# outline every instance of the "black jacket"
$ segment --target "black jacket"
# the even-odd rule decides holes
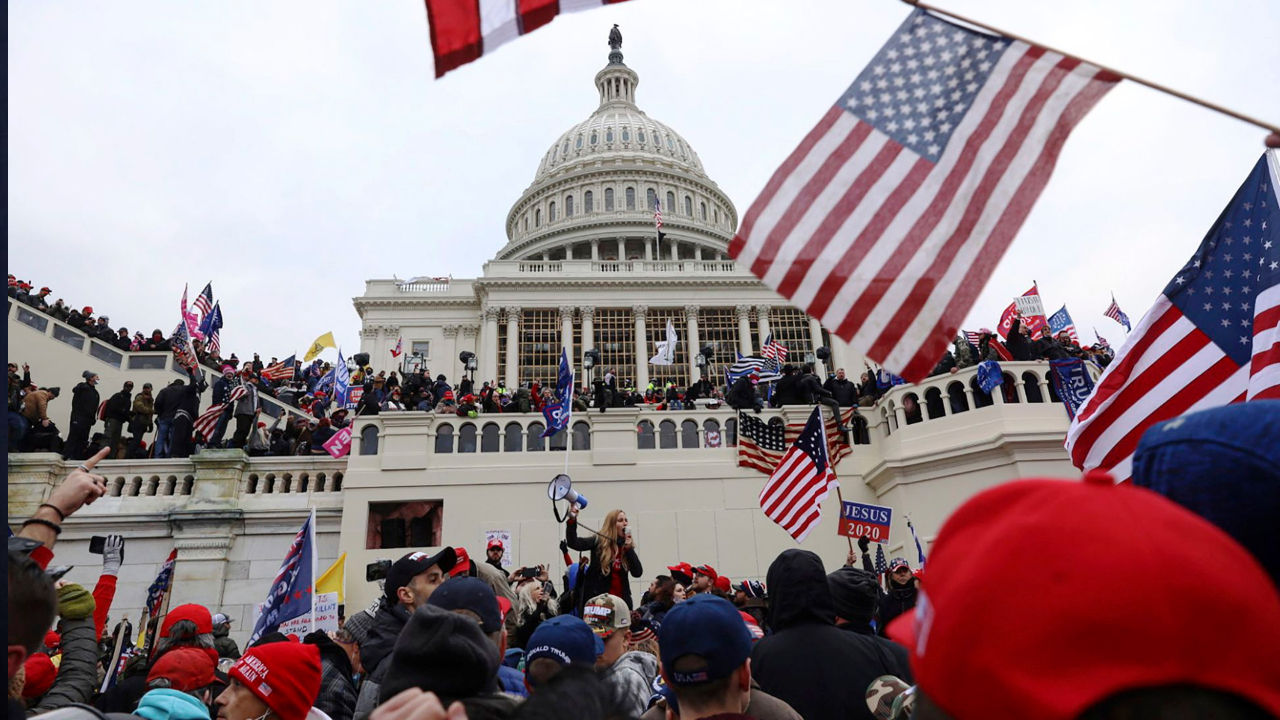
[[[1069,358],[1071,356],[1057,339],[1050,337],[1040,339],[1035,342],[1033,348],[1033,359],[1043,359],[1048,360]]]
[[[578,538],[576,521],[570,519],[566,524],[566,542],[570,548],[580,551],[590,551],[589,567],[581,581],[583,591],[581,596],[585,601],[601,594],[610,592],[611,578],[603,574],[597,548],[597,539],[595,535],[582,538]],[[627,571],[632,577],[639,578],[643,577],[643,567],[635,549],[625,552]],[[622,598],[632,610],[637,609],[632,597],[629,580],[624,577],[622,584]]]
[[[185,385],[178,387],[178,409],[187,412],[193,421],[199,416],[200,396],[208,386],[202,377],[192,376]]]
[[[316,645],[320,652],[321,666],[321,690],[313,706],[324,712],[333,720],[350,720],[354,717],[357,698],[357,692],[352,677],[352,666],[346,651],[322,631],[314,631],[304,638],[303,643]]]
[[[1006,347],[1015,361],[1028,361],[1034,359],[1032,341],[1026,336],[1022,335],[1020,331],[1021,323],[1020,319],[1015,318],[1011,326],[1009,334],[1005,342]]]
[[[735,409],[741,410],[754,408],[758,397],[756,390],[756,386],[752,384],[749,378],[744,376],[738,379],[733,385],[729,392],[727,399],[728,404]]]
[[[799,394],[803,404],[816,404],[820,398],[832,397],[832,393],[823,387],[817,376],[811,373],[804,373],[799,376],[797,383]]]
[[[844,631],[834,625],[835,610],[821,558],[809,551],[793,549],[784,552],[770,565],[766,583],[771,592],[769,622],[775,633],[757,642],[752,654],[752,673],[764,691],[788,703],[806,720],[831,720],[851,718],[873,718],[865,701],[867,686],[880,675],[895,675],[909,684],[913,682],[905,650],[881,638]]]
[[[377,706],[380,693],[380,687],[387,674],[392,653],[401,632],[411,616],[410,612],[402,605],[398,603],[392,604],[384,598],[375,613],[364,642],[360,644],[361,660],[365,675],[358,693],[355,712],[367,714]]]
[[[841,407],[848,407],[856,405],[859,394],[857,384],[847,379],[840,380],[834,376],[825,381],[824,387],[837,401]]]
[[[110,397],[107,402],[105,410],[105,417],[109,420],[117,420],[123,423],[129,421],[132,402],[132,395],[130,391],[122,390]]]
[[[772,404],[776,407],[787,405],[798,405],[809,404],[803,394],[799,374],[791,373],[782,376],[775,385],[772,396]]]
[[[166,420],[172,420],[178,408],[178,398],[183,387],[170,385],[160,390],[156,397],[154,405],[157,421]]]
[[[97,410],[100,404],[100,397],[97,389],[86,380],[73,387],[73,394],[71,412],[71,418],[75,420],[92,421],[96,419]]]
[[[878,633],[883,637],[887,625],[900,615],[910,611],[915,607],[918,595],[913,578],[906,587],[897,586],[894,581],[890,580],[891,589],[887,592],[881,591],[878,602]]]

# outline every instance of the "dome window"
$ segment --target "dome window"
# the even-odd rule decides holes
[[[557,219],[557,208],[556,203],[557,202],[553,201],[549,203],[548,222],[555,222]]]
[[[646,136],[644,131],[640,130],[638,133],[638,142],[642,144],[646,142]]]
[[[594,197],[592,191],[588,190],[584,194],[583,212],[586,214],[591,214],[594,210]]]
[[[700,216],[702,221],[705,222],[707,221],[707,207],[705,202],[700,202]]]
[[[622,141],[625,143],[629,143],[631,138],[630,137],[630,132],[628,128],[623,128],[622,133]]]
[[[692,200],[690,196],[686,196],[684,199],[684,214],[689,217],[693,216]]]
[[[719,212],[718,208],[714,210],[714,224],[719,226],[720,222]]]
[[[667,135],[666,139],[666,143],[668,148],[674,150],[674,143],[671,137]]]
[[[605,205],[604,210],[608,212],[614,211],[615,207],[614,200],[614,190],[611,188],[606,188],[604,192],[604,201]]]
[[[668,213],[674,214],[676,211],[676,203],[675,196],[673,192],[668,191],[666,194],[666,208]]]
[[[540,227],[541,223],[542,216],[541,209],[535,209],[535,228]]]
[[[563,154],[567,155],[569,152],[569,140],[566,138],[563,145]]]
[[[583,138],[580,133],[577,137],[575,147],[580,150],[583,146]]]
[[[596,131],[593,131],[590,136],[590,145],[596,145],[598,141],[598,135]]]
[[[571,194],[565,197],[565,214],[566,218],[572,217],[574,214],[574,198]]]
[[[606,143],[614,143],[614,132],[612,128],[606,129]]]
[[[635,188],[629,187],[625,189],[626,203],[626,210],[635,210],[636,199]]]
[[[655,190],[651,188],[646,190],[646,209],[655,209],[657,206],[657,196]]]

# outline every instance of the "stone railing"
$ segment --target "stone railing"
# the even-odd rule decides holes
[[[523,277],[531,275],[553,275],[557,277],[589,277],[601,275],[613,275],[702,276],[751,275],[731,260],[695,259],[667,260],[611,260],[565,259],[552,260],[489,261],[485,266],[485,278]]]

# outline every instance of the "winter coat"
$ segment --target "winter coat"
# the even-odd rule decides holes
[[[839,379],[833,376],[826,381],[824,388],[834,397],[841,407],[849,407],[857,404],[857,399],[859,394],[857,384],[847,379]]]
[[[197,418],[199,414],[200,396],[208,386],[202,377],[194,376],[185,385],[178,387],[178,410],[185,411],[193,420]]]
[[[357,715],[367,715],[378,705],[380,688],[390,665],[390,657],[401,632],[411,616],[410,610],[398,603],[393,604],[384,597],[377,609],[364,642],[360,644],[361,662],[365,672],[365,677],[360,688],[355,709]]]
[[[1035,359],[1043,359],[1048,360],[1069,358],[1070,355],[1058,340],[1051,337],[1038,339],[1034,344],[1033,349]]]
[[[98,390],[86,380],[80,383],[73,388],[71,419],[91,422],[95,420],[100,401]]]
[[[931,371],[929,376],[934,376],[946,374],[952,369],[957,366],[955,356],[948,350]]]
[[[890,580],[891,589],[887,592],[883,591],[879,592],[878,607],[878,625],[880,635],[884,636],[884,630],[891,621],[901,615],[914,609],[918,596],[918,590],[915,586],[913,577],[906,587],[898,586],[895,581]]]
[[[955,350],[954,354],[955,364],[957,368],[962,369],[973,366],[977,364],[973,356],[973,352],[972,347],[966,339],[957,339],[954,343]]]
[[[770,566],[766,579],[771,594],[769,622],[775,633],[758,641],[752,652],[752,673],[764,691],[786,702],[807,720],[829,720],[852,718],[873,718],[865,702],[866,687],[877,677],[887,674],[899,677],[909,684],[913,682],[905,650],[882,638],[843,631],[834,625],[835,610],[822,560],[810,551],[791,549],[783,552]]]
[[[258,389],[254,383],[250,382],[245,382],[244,387],[247,393],[236,401],[233,413],[238,416],[245,415],[253,415],[261,408],[260,403]]]
[[[653,695],[652,684],[658,673],[657,659],[647,652],[633,651],[624,654],[610,667],[599,674],[601,682],[610,687],[617,709],[623,717],[638,717],[646,710],[649,698]]]
[[[314,631],[304,638],[303,643],[316,645],[320,652],[321,668],[321,689],[313,705],[334,720],[353,720],[357,701],[357,690],[352,679],[353,669],[347,652],[322,631]]]
[[[88,704],[95,693],[97,682],[96,668],[98,647],[93,616],[78,620],[64,620],[59,624],[62,658],[53,684],[36,706],[27,711],[27,717],[61,708],[74,703]]]
[[[831,397],[833,394],[823,387],[816,375],[809,373],[805,373],[800,375],[797,381],[797,387],[799,395],[805,404],[816,404],[820,399]]]
[[[784,375],[777,382],[772,395],[772,405],[779,407],[786,405],[800,405],[809,404],[803,396],[800,386],[800,376],[795,373]]]
[[[132,416],[129,426],[129,432],[134,433],[146,432],[151,429],[155,412],[155,402],[152,396],[144,392],[139,394],[134,398],[132,406]]]
[[[1033,345],[1031,340],[1020,332],[1021,324],[1021,319],[1015,318],[1012,323],[1009,334],[1005,342],[1006,347],[1015,361],[1029,361],[1034,359],[1033,352]]]
[[[756,386],[752,384],[749,378],[744,376],[738,379],[733,385],[726,400],[731,407],[738,410],[749,409],[754,409],[758,396],[756,390]]]
[[[485,582],[493,589],[496,596],[505,597],[512,606],[516,605],[517,597],[509,581],[507,571],[486,563],[473,563],[476,570],[476,576]],[[515,613],[508,613],[505,621],[505,625],[509,636],[514,636],[517,629],[517,617]]]
[[[42,420],[48,419],[47,411],[49,402],[53,395],[47,390],[37,390],[25,396],[22,400],[22,415],[34,424],[38,423]]]
[[[226,658],[237,659],[241,657],[241,653],[236,642],[229,636],[230,626],[226,624],[220,624],[213,627],[214,646],[218,653],[219,658]]]
[[[209,720],[209,710],[200,700],[193,695],[182,691],[168,688],[159,688],[147,692],[140,700],[132,715],[149,720]]]
[[[169,385],[162,389],[156,396],[154,403],[154,410],[157,420],[163,421],[168,420],[172,420],[178,408],[178,403],[179,397],[183,388],[181,386]]]
[[[105,413],[106,420],[115,420],[123,423],[129,421],[129,415],[132,403],[132,394],[128,391],[122,390],[109,398],[106,404]]]
[[[220,377],[212,382],[212,392],[211,401],[213,405],[223,404],[227,401],[232,389],[241,383],[233,379],[230,380]]]
[[[596,536],[578,538],[576,521],[571,517],[566,523],[566,541],[569,548],[582,552],[590,551],[589,566],[582,581],[583,585],[583,598],[588,599],[610,591],[612,579],[601,572],[601,562],[598,552]],[[629,572],[632,577],[639,578],[643,577],[643,567],[636,551],[632,549],[625,553],[626,567],[623,572]],[[622,599],[626,601],[629,608],[635,608],[629,582],[625,576],[622,579]]]
[[[674,603],[665,603],[656,600],[644,605],[640,608],[643,618],[656,626],[661,624],[665,618],[665,615],[674,607]]]
[[[516,632],[509,647],[526,649],[529,639],[540,624],[554,615],[545,600],[530,612],[518,615]]]

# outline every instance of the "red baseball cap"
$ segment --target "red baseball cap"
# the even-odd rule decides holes
[[[712,566],[704,564],[703,565],[692,568],[693,574],[706,576],[714,582],[718,578],[718,574]]]
[[[505,548],[501,540],[495,538],[488,541],[486,551],[492,549],[496,548],[501,549],[505,552]]]
[[[169,651],[156,660],[146,678],[148,684],[157,679],[162,678],[168,680],[172,689],[188,692],[205,687],[215,682],[215,662],[207,653],[200,649],[189,647],[180,647]]]
[[[304,720],[317,699],[321,683],[321,667],[319,650],[316,645],[288,642],[281,642],[251,647],[227,674],[241,683],[262,700],[282,720]]]
[[[915,611],[889,623],[888,634],[911,649],[911,665],[920,690],[953,718],[984,717],[991,713],[989,687],[1002,687],[1002,703],[1024,717],[1073,719],[1104,699],[1128,690],[1188,684],[1238,695],[1280,717],[1280,665],[1274,653],[1280,645],[1280,594],[1253,556],[1217,527],[1153,492],[1127,484],[1116,486],[1109,474],[1093,472],[1084,481],[1024,480],[1005,484],[974,496],[945,521],[929,559],[929,583],[923,586]],[[991,583],[1008,567],[1033,568],[1009,583]],[[1209,609],[1214,617],[1232,618],[1232,631],[1206,620]],[[1225,568],[1232,568],[1231,583],[1218,582]],[[1115,575],[1121,562],[1126,577]]]
[[[694,571],[691,565],[686,562],[681,562],[675,565],[666,567],[672,574],[672,575],[678,582],[682,577],[686,579],[683,584],[691,583]]]
[[[212,633],[212,617],[210,612],[206,607],[196,604],[185,604],[170,610],[166,615],[161,627],[160,637],[168,637],[172,625],[182,620],[190,620],[195,623],[199,634],[207,634]]]
[[[732,588],[732,581],[726,576],[717,576],[714,581],[714,587],[718,590],[727,593],[731,592]]]
[[[448,571],[448,576],[453,577],[464,574],[468,574],[473,565],[465,548],[461,547],[454,548],[456,559],[455,563],[452,569]]]

